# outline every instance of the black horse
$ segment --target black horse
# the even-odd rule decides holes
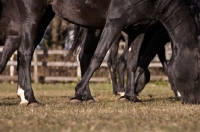
[[[110,45],[114,40],[119,33],[127,23],[131,21],[131,23],[138,23],[134,20],[138,20],[140,21],[145,20],[151,18],[157,18],[164,25],[168,32],[170,36],[173,47],[177,50],[173,52],[172,58],[176,58],[175,61],[170,60],[170,74],[175,74],[173,75],[175,87],[180,91],[183,98],[183,102],[188,103],[198,103],[199,99],[197,92],[195,91],[198,86],[198,66],[195,59],[188,59],[191,58],[198,58],[198,51],[197,53],[198,45],[196,27],[194,19],[192,16],[190,8],[189,9],[190,2],[186,1],[165,1],[160,3],[160,1],[148,2],[139,2],[132,5],[133,8],[136,5],[145,8],[146,6],[151,7],[151,11],[146,12],[138,17],[137,11],[132,8],[124,3],[123,4],[118,1],[112,2],[115,3],[110,6],[111,10],[109,10],[105,28],[102,33],[102,38],[98,44],[97,49],[95,52],[89,67],[87,71],[83,77],[80,83],[77,85],[75,97],[70,101],[79,100],[84,100],[83,96],[82,96],[85,89],[84,87],[87,83],[93,72],[99,65],[102,61],[105,54]],[[137,100],[135,90],[130,87],[129,94],[127,94],[126,98],[132,101]],[[194,35],[189,37],[185,34],[181,30],[182,26],[192,32],[189,32]],[[126,16],[133,16],[131,15],[123,14],[123,10],[129,11],[134,14],[133,17],[126,18]],[[122,12],[119,12],[119,6],[115,6],[121,4],[127,5],[120,8]],[[159,14],[151,12],[155,7]],[[187,36],[182,42],[181,40],[181,35]],[[120,23],[124,21],[120,18],[127,20],[126,23]],[[102,47],[102,43],[106,43],[104,48]],[[178,68],[178,67],[183,65],[184,69]],[[107,39],[110,35],[115,37]],[[191,40],[193,46],[189,45]],[[193,69],[189,68],[192,66],[196,67]],[[177,11],[175,7],[180,7]],[[126,6],[130,7],[131,8],[126,8]],[[170,13],[175,12],[173,15]],[[118,29],[115,29],[117,25]],[[112,34],[114,29],[114,35]],[[191,84],[195,82],[195,85]],[[133,20],[133,18],[138,18],[136,19]],[[188,74],[191,76],[186,76]],[[188,85],[183,85],[186,83]]]
[[[107,59],[108,57],[107,63],[111,78],[112,85],[113,89],[113,93],[116,95],[118,94],[122,96],[124,96],[125,92],[124,83],[124,73],[127,66],[128,66],[128,70],[135,69],[134,72],[135,71],[138,63],[142,63],[140,61],[142,57],[148,55],[145,60],[142,61],[146,61],[147,59],[152,60],[155,56],[157,54],[163,66],[165,72],[167,72],[167,62],[165,54],[165,49],[164,47],[166,43],[170,41],[169,38],[168,34],[166,30],[161,23],[157,22],[152,22],[152,25],[148,27],[149,28],[145,31],[145,35],[141,35],[139,34],[135,39],[135,37],[132,39],[128,39],[128,35],[123,32],[119,34],[117,38],[114,42],[111,47]],[[85,72],[86,71],[92,57],[95,49],[99,40],[98,34],[99,36],[101,32],[101,30],[95,30],[99,32],[100,33],[96,34],[95,35],[96,32],[89,32],[87,31],[91,29],[83,29],[81,27],[79,32],[84,31],[81,33],[75,33],[84,35],[81,38],[82,43],[78,42],[72,46],[78,47],[76,46],[78,45],[82,45],[82,51],[79,57],[80,62],[82,68],[81,72]],[[140,93],[148,82],[149,82],[150,78],[150,73],[148,69],[146,67],[145,73],[141,75],[139,79],[135,84],[136,93]],[[124,39],[126,43],[123,52],[118,59],[118,50],[121,39]],[[130,78],[131,80],[130,74],[127,78],[127,87],[131,82]],[[176,97],[177,95],[177,91],[172,87],[173,92],[174,91]],[[130,43],[128,40],[134,40],[134,42]],[[137,58],[131,61],[129,61],[133,58]],[[141,43],[142,42],[141,46],[137,46]],[[118,68],[118,74],[117,71],[117,66]],[[117,79],[117,74],[118,76],[118,82]],[[150,62],[151,61],[149,61],[148,66]],[[136,32],[135,29],[134,32]]]
[[[160,21],[165,27],[169,34],[172,43],[173,49],[172,59],[170,60],[169,69],[171,75],[174,78],[173,83],[175,86],[181,93],[184,103],[199,103],[200,96],[199,83],[199,66],[198,61],[200,56],[198,51],[199,49],[197,35],[197,28],[190,7],[192,0],[142,0],[144,1],[136,0],[110,0],[112,1],[104,0],[100,1],[96,0],[87,1],[55,0],[48,1],[48,0],[37,1],[39,0],[30,1],[22,0],[18,1],[6,0],[1,0],[2,9],[1,14],[1,19],[6,19],[3,26],[7,27],[5,41],[5,45],[0,63],[0,72],[2,72],[9,58],[14,51],[18,49],[19,57],[19,74],[20,78],[19,83],[20,88],[25,90],[24,94],[29,103],[32,103],[36,101],[31,87],[30,70],[30,65],[34,49],[41,39],[45,29],[56,13],[62,18],[79,25],[92,27],[95,28],[103,28],[100,40],[87,70],[75,89],[75,97],[70,100],[70,102],[74,102],[86,100],[90,100],[90,97],[85,96],[89,89],[86,87],[93,73],[100,65],[106,53],[116,38],[123,29],[125,29],[131,25],[136,25],[142,22],[153,19]],[[130,87],[129,92],[126,97],[128,100],[133,101],[137,99],[134,88]]]
[[[154,23],[150,26],[148,28],[143,36],[138,35],[138,38],[130,45],[125,45],[124,51],[123,52],[118,59],[116,54],[118,44],[113,44],[110,50],[110,52],[108,60],[108,66],[110,70],[112,81],[114,85],[113,85],[113,89],[115,89],[116,93],[120,92],[118,93],[124,92],[124,73],[127,66],[128,70],[135,69],[134,72],[136,69],[137,65],[140,61],[142,57],[146,54],[147,51],[150,51],[152,55],[148,57],[152,60],[155,56],[157,54],[160,61],[164,69],[165,73],[167,69],[167,62],[165,54],[165,49],[164,47],[166,43],[170,41],[167,32],[161,23],[157,22],[152,22]],[[140,93],[147,83],[149,82],[150,78],[150,73],[148,69],[146,67],[145,73],[140,76],[139,81],[135,82],[136,86],[136,93]],[[117,82],[116,75],[117,74],[116,67],[118,64],[118,88],[117,86]],[[138,45],[135,43],[141,43],[141,45],[138,49],[134,46]],[[131,58],[135,58],[137,59],[133,60],[135,62],[130,63]],[[127,79],[130,84],[129,75]],[[115,85],[118,89],[114,88]],[[128,35],[125,36],[128,37]]]
[[[139,28],[131,27],[132,34],[127,35],[123,32],[120,33],[112,45],[110,49],[110,55],[109,53],[107,62],[111,77],[113,89],[113,93],[115,94],[119,94],[122,96],[124,95],[125,91],[124,87],[123,80],[124,79],[122,75],[119,76],[119,84],[123,87],[118,87],[117,84],[116,71],[117,63],[117,59],[118,49],[119,43],[123,36],[126,42],[125,48],[120,58],[126,58],[128,57],[124,57],[127,56],[129,51],[128,50],[132,43],[134,51],[134,55],[131,54],[134,58],[138,58],[139,54],[138,55],[140,48],[140,43],[143,39],[142,35],[137,35],[141,33],[142,33],[147,29],[145,28]],[[98,29],[85,28],[81,27],[74,33],[80,35],[78,43],[77,41],[73,44],[72,51],[78,47],[80,44],[81,46],[81,51],[79,55],[79,58],[81,69],[82,76],[85,73],[90,63],[92,57],[99,41],[101,33],[102,30]],[[138,81],[138,86],[137,84],[136,88],[142,90],[146,84],[149,80],[150,78],[148,70],[145,74],[142,75]],[[90,92],[89,90],[86,95],[88,97],[90,97],[90,101],[94,101]],[[127,61],[123,63],[121,61],[120,65],[126,64]],[[138,60],[136,59],[130,62],[136,61]],[[90,88],[87,84],[88,89]],[[129,65],[130,69],[132,68]],[[130,55],[129,59],[131,59]],[[123,71],[125,70],[123,67]],[[134,67],[136,67],[135,64]],[[133,63],[136,64],[138,63]],[[122,71],[121,69],[120,72]]]

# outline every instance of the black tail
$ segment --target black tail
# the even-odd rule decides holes
[[[77,25],[74,25],[74,38],[71,48],[70,47],[68,54],[67,52],[67,57],[72,57],[72,55],[76,54],[78,48],[82,43],[84,40],[84,28]]]

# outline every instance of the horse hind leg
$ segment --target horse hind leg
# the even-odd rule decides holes
[[[79,59],[81,70],[81,76],[85,76],[84,75],[87,70],[90,63],[92,57],[96,48],[97,44],[98,43],[101,31],[99,30],[89,29],[83,28],[81,35],[84,35],[80,37],[82,42],[81,45],[81,50],[79,55]],[[83,102],[83,101],[87,103],[91,103],[95,102],[94,98],[92,97],[91,92],[89,86],[89,84],[87,84],[84,89],[82,97],[79,99],[75,98],[71,98],[69,102],[74,104]],[[80,30],[77,32],[75,32],[75,35],[79,34],[78,32],[82,31]],[[80,43],[79,40],[77,42],[76,40],[74,44],[78,42],[79,43]]]
[[[142,102],[137,98],[136,87],[138,85],[135,85],[136,83],[135,79],[134,81],[135,76],[135,72],[139,56],[140,56],[140,50],[141,46],[144,36],[144,30],[139,31],[134,34],[131,35],[132,31],[131,29],[129,33],[129,39],[131,47],[130,46],[129,51],[127,57],[127,79],[126,92],[124,98],[128,99],[129,101],[136,102]]]
[[[107,20],[106,24],[101,35],[101,38],[98,44],[94,54],[91,60],[90,64],[81,80],[77,85],[75,89],[75,97],[72,99],[76,99],[81,100],[86,86],[87,85],[95,70],[100,67],[100,65],[102,62],[107,52],[111,46],[114,41],[117,37],[122,29],[123,29],[123,25],[122,21],[118,20],[115,21],[111,20]]]

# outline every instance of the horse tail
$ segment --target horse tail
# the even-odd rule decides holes
[[[76,54],[80,46],[81,45],[84,38],[84,28],[77,25],[74,25],[74,38],[71,46],[67,54],[68,57],[72,57],[75,53]]]

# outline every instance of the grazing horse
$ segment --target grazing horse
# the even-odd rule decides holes
[[[81,51],[79,55],[79,59],[80,63],[82,76],[83,76],[89,65],[99,40],[100,39],[101,31],[100,29],[94,29],[88,28],[90,29],[84,28],[80,28],[79,30],[74,33],[80,35],[79,40],[74,43],[72,48],[71,51],[74,51],[80,44],[81,46]],[[108,64],[108,68],[110,72],[112,83],[113,89],[113,93],[115,94],[119,94],[122,96],[123,96],[125,91],[124,86],[122,87],[117,87],[116,72],[115,74],[116,70],[117,63],[116,65],[117,59],[118,49],[119,43],[122,37],[123,36],[126,42],[126,47],[124,51],[121,56],[121,57],[127,55],[126,52],[128,52],[128,47],[130,46],[129,42],[130,44],[137,36],[139,34],[144,31],[146,31],[144,29],[135,31],[137,29],[135,29],[133,33],[130,35],[128,35],[132,37],[128,42],[128,38],[127,36],[124,32],[120,33],[114,42],[112,47],[110,48],[110,52],[107,63]],[[138,82],[139,82],[138,89],[142,89],[149,80],[149,71],[147,74],[145,73]],[[141,42],[141,37],[139,36],[134,45],[134,46],[141,45],[139,44],[141,43],[137,44],[140,40]],[[87,96],[92,97],[89,91],[87,92]],[[138,47],[134,47],[133,49],[137,48]],[[139,50],[139,49],[140,48],[136,49]],[[134,55],[137,56],[139,55]],[[113,59],[114,57],[114,61]]]
[[[131,49],[130,47],[129,49],[130,45],[128,42],[128,35],[123,32],[119,35],[112,45],[109,52],[108,57],[107,63],[109,71],[111,76],[111,80],[113,89],[113,93],[116,95],[118,94],[122,96],[124,96],[125,89],[124,88],[124,72],[128,64],[129,71],[132,67],[137,67],[137,63],[139,63],[141,58],[146,55],[152,60],[157,53],[159,55],[158,56],[164,68],[165,73],[167,70],[167,62],[165,54],[165,50],[164,45],[168,42],[170,41],[167,32],[161,23],[157,22],[153,22],[153,24],[152,25],[148,27],[147,31],[145,33],[144,38],[141,38],[139,34],[138,37],[135,42],[131,44]],[[82,72],[85,72],[89,64],[91,58],[94,52],[95,51],[91,51],[92,50],[91,46],[96,46],[100,38],[95,36],[97,35],[90,35],[90,37],[87,37],[87,30],[90,30],[88,29],[82,29],[86,31],[82,33],[83,34],[84,34],[87,39],[84,38],[81,45],[82,45],[82,49],[83,49],[79,57],[81,67],[87,67],[83,69],[82,68]],[[141,75],[139,79],[136,83],[136,92],[139,93],[141,92],[145,85],[149,82],[150,78],[150,73],[148,69],[146,69],[144,74]],[[118,60],[118,52],[119,44],[122,38],[124,38],[126,43],[123,53],[121,55]],[[143,41],[141,47],[140,46],[137,52],[136,48],[137,44],[135,43],[140,43],[142,39]],[[131,58],[136,58],[134,63],[126,64],[129,63]],[[117,64],[119,68],[118,73],[119,71],[118,78],[118,84],[117,81]],[[89,47],[90,51],[84,51],[84,47]],[[174,91],[176,97],[177,95],[177,91],[172,87],[173,92]],[[78,43],[73,46],[80,45],[81,42],[76,42]],[[130,76],[128,76],[128,80],[130,84]],[[127,57],[129,54],[129,60]],[[149,51],[150,53],[147,52]]]
[[[111,78],[113,88],[113,92],[116,96],[118,94],[123,95],[125,91],[124,86],[124,72],[127,66],[127,63],[129,63],[131,58],[136,58],[134,64],[136,65],[129,64],[128,66],[131,70],[131,67],[136,67],[139,60],[143,55],[145,51],[149,46],[148,45],[152,40],[154,44],[153,46],[157,44],[161,47],[162,51],[159,52],[159,48],[153,49],[153,51],[157,53],[158,51],[158,57],[159,57],[164,68],[166,69],[167,61],[165,55],[165,51],[164,46],[169,40],[168,35],[162,24],[153,22],[154,23],[153,25],[148,27],[148,29],[145,33],[144,38],[142,37],[139,34],[137,38],[134,37],[132,40],[136,40],[131,44],[132,47],[130,48],[129,49],[131,41],[130,43],[128,40],[128,35],[123,32],[120,33],[112,45],[109,52],[108,57],[107,63]],[[82,69],[81,72],[85,72],[86,71],[94,52],[92,49],[96,48],[97,45],[100,38],[101,32],[102,31],[98,29],[93,33],[95,34],[91,35],[91,29],[80,28],[80,31],[76,32],[76,34],[82,34],[82,39],[75,43],[73,48],[77,47],[78,45],[82,45],[81,52],[79,58]],[[137,83],[138,85],[136,89],[137,93],[139,93],[150,79],[150,74],[148,70],[146,72]],[[118,50],[121,39],[124,39],[126,44],[122,54],[120,56],[118,60]],[[155,42],[160,33],[164,33],[163,32],[167,35],[167,40],[166,38],[161,36],[163,39],[162,43],[159,44]],[[144,39],[143,44],[138,48],[133,46],[137,46],[137,43],[141,43],[143,39]],[[117,67],[119,67],[119,71],[118,78],[119,85],[118,87],[117,78]],[[127,58],[128,54],[129,52],[129,59]],[[97,35],[96,32],[100,32]],[[88,50],[84,50],[88,48]],[[87,31],[90,30],[90,32]],[[99,35],[99,37],[96,36]],[[90,48],[93,47],[95,48]]]
[[[133,42],[131,45],[132,46],[125,46],[125,48],[118,61],[119,73],[119,86],[118,91],[123,90],[124,88],[124,77],[123,79],[124,72],[127,66],[128,66],[129,70],[131,70],[132,66],[135,70],[137,66],[137,65],[146,52],[147,51],[154,53],[151,57],[149,56],[151,59],[152,60],[155,56],[157,53],[165,72],[167,69],[167,62],[165,54],[165,50],[164,45],[168,42],[170,41],[166,30],[165,29],[160,22],[155,22],[150,26],[148,28],[145,32],[145,34],[143,38],[141,38],[142,43],[138,50],[139,50],[138,52],[134,46],[137,45],[138,41]],[[146,68],[144,75],[143,73],[142,75],[136,83],[136,92],[139,93],[141,92],[145,85],[149,82],[150,78],[150,73],[148,69]],[[111,64],[116,63],[117,58],[116,59],[116,54],[115,56],[111,55],[114,54],[110,52],[111,54],[109,60]],[[114,43],[110,50],[114,51],[114,53],[116,52],[115,50],[117,49]],[[109,70],[114,74],[117,72],[114,64],[112,70]],[[137,57],[136,58],[133,63],[130,63],[130,59],[135,57]],[[115,80],[112,82],[116,83],[117,82],[114,77],[112,80]],[[127,79],[129,82],[132,81],[128,79],[130,78],[129,75]],[[162,40],[160,43],[159,40]],[[129,56],[129,59],[126,57]],[[117,75],[112,75],[115,76]]]
[[[78,100],[83,100],[82,96],[86,85],[92,75],[93,72],[98,68],[111,44],[122,29],[130,24],[137,23],[144,20],[149,19],[156,19],[160,21],[164,25],[168,32],[172,43],[173,49],[175,48],[177,50],[173,51],[172,58],[174,58],[170,60],[170,72],[168,72],[174,76],[173,84],[174,83],[176,88],[180,91],[183,98],[184,103],[199,103],[199,89],[198,91],[199,80],[198,76],[199,72],[197,63],[199,58],[198,48],[198,44],[196,28],[194,18],[191,13],[190,7],[190,1],[146,1],[142,1],[138,2],[134,1],[125,3],[125,1],[111,1],[111,5],[109,9],[105,27],[102,33],[101,38],[88,69],[80,82],[77,86],[75,96],[71,101]],[[134,89],[130,89],[128,96],[125,97],[132,101],[136,100],[136,94]],[[192,36],[187,36],[188,30]],[[185,30],[181,30],[183,26]],[[191,66],[195,68],[190,69]],[[185,68],[180,68],[180,66],[183,67]],[[141,10],[145,8],[146,10]]]
[[[199,103],[200,97],[200,91],[199,87],[200,83],[199,74],[199,61],[200,57],[199,52],[199,48],[197,36],[197,28],[192,14],[190,8],[190,4],[192,0],[125,0],[90,0],[84,1],[76,0],[70,1],[72,0],[34,0],[30,1],[24,0],[17,1],[9,0],[2,0],[0,2],[3,7],[1,13],[1,18],[8,18],[4,25],[7,25],[5,43],[0,64],[0,72],[2,72],[9,58],[14,51],[18,49],[19,57],[19,74],[22,78],[19,82],[19,86],[29,104],[36,101],[31,87],[30,69],[30,65],[34,49],[41,39],[45,29],[56,13],[62,18],[79,25],[88,27],[99,28],[103,28],[103,30],[99,42],[92,58],[90,64],[81,80],[77,85],[75,89],[75,97],[70,100],[71,103],[76,102],[80,102],[84,100],[90,100],[90,98],[85,96],[88,90],[86,86],[95,70],[100,66],[108,50],[121,31],[132,25],[136,25],[141,22],[154,19],[160,21],[165,27],[169,34],[172,43],[173,51],[172,58],[170,61],[169,66],[170,76],[173,76],[174,80],[172,82],[181,93],[184,103]],[[138,100],[134,87],[130,87],[126,99],[133,101]],[[134,75],[132,70],[130,75]]]

